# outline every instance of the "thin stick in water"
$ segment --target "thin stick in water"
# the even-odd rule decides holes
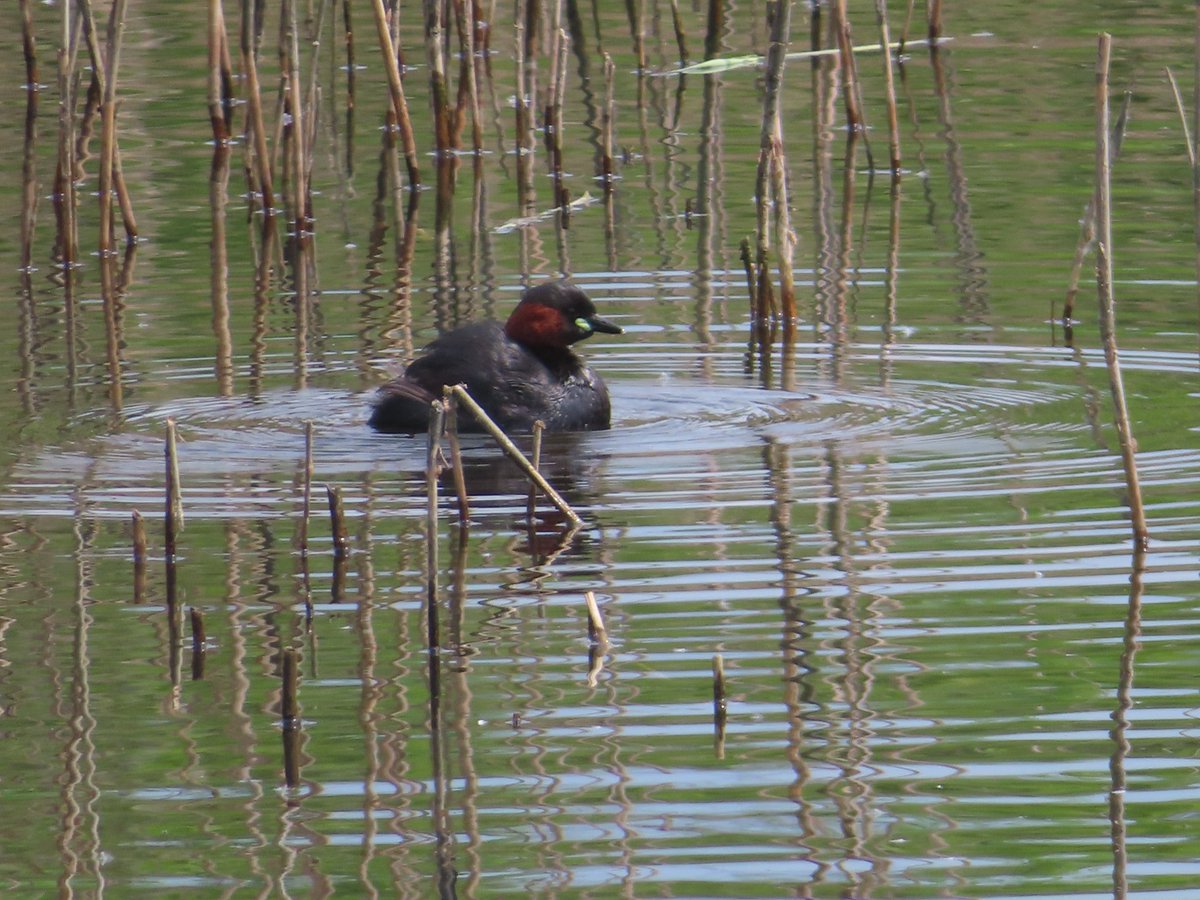
[[[531,464],[534,469],[540,471],[542,441],[545,425],[543,421],[537,420],[533,424],[531,456]],[[527,517],[532,519],[536,508],[537,486],[531,480],[527,498]]]
[[[451,391],[447,387],[444,391],[444,430],[451,452],[451,462],[458,508],[460,527],[466,528],[469,522],[470,508],[457,425],[457,404]]]
[[[1108,76],[1111,51],[1111,36],[1103,32],[1100,36],[1096,69],[1096,174],[1097,250],[1096,265],[1100,328],[1113,401],[1115,422],[1121,449],[1135,546],[1144,549],[1149,541],[1136,461],[1136,443],[1132,434],[1120,367],[1116,336],[1115,305],[1113,281],[1111,201],[1111,165],[1108,84]]]
[[[176,424],[174,418],[167,418],[165,451],[166,463],[165,541],[167,561],[171,562],[175,560],[177,535],[184,527],[183,509],[181,495],[177,450],[177,437]]]

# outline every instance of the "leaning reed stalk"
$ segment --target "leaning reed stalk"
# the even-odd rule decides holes
[[[679,54],[679,64],[682,69],[687,66],[689,57],[685,28],[678,0],[670,0],[673,27]]]
[[[421,184],[416,145],[399,68],[399,63],[396,49],[388,24],[388,15],[383,0],[372,0],[375,22],[389,88],[395,125],[400,134],[402,148],[406,164],[410,189],[416,189]]]
[[[893,58],[890,43],[890,33],[887,10],[886,0],[875,0],[876,13],[880,37],[880,45],[882,53],[886,108],[889,133],[889,158],[891,173],[899,174],[901,164],[900,140],[893,70]]]
[[[451,389],[459,403],[466,408],[495,440],[501,448],[553,503],[574,526],[582,526],[583,521],[562,497],[530,463],[530,462],[461,385],[456,385]]]
[[[113,244],[113,222],[112,209],[114,161],[116,141],[116,86],[126,6],[126,0],[115,0],[109,16],[104,64],[102,112],[102,133],[99,181],[100,221],[99,249],[102,255],[111,253]]]
[[[1097,225],[1097,260],[1096,265],[1100,328],[1114,407],[1114,414],[1125,474],[1133,535],[1136,546],[1144,548],[1148,541],[1148,532],[1142,500],[1136,460],[1136,443],[1133,437],[1123,385],[1116,338],[1115,300],[1113,289],[1111,198],[1111,167],[1108,78],[1111,49],[1111,36],[1103,32],[1099,37],[1095,92],[1096,112],[1096,150],[1095,157]]]

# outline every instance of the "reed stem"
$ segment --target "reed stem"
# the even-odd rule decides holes
[[[1120,367],[1116,335],[1115,302],[1113,282],[1111,195],[1111,165],[1108,76],[1111,53],[1111,35],[1102,32],[1099,39],[1096,73],[1096,164],[1097,254],[1096,265],[1100,329],[1114,407],[1115,423],[1118,435],[1126,481],[1133,536],[1136,547],[1145,549],[1148,542],[1148,533],[1141,493],[1136,460],[1136,444],[1132,433]]]

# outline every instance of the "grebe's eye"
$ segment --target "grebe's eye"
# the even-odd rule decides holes
[[[592,326],[589,320],[583,317],[575,318],[574,324],[581,330],[585,332],[589,332],[592,330]]]

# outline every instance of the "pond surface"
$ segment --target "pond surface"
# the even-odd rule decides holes
[[[21,221],[14,211],[0,227],[9,272],[0,472],[0,891],[6,896],[257,896],[848,897],[1193,896],[1200,879],[1200,439],[1197,295],[1190,170],[1164,65],[1190,78],[1192,17],[1174,4],[947,5],[946,43],[934,57],[915,47],[898,82],[904,177],[871,174],[861,142],[850,164],[832,64],[789,63],[784,98],[799,320],[794,341],[754,347],[739,243],[753,233],[762,74],[753,68],[709,76],[636,75],[624,5],[566,10],[573,36],[564,120],[566,181],[577,208],[561,228],[539,139],[533,212],[517,203],[512,28],[497,11],[479,180],[465,158],[446,217],[428,190],[405,230],[380,135],[387,95],[369,10],[355,5],[357,92],[348,116],[344,57],[322,59],[314,176],[315,241],[304,294],[283,255],[259,283],[260,218],[248,214],[240,144],[225,182],[210,183],[203,6],[144,2],[130,13],[120,74],[122,159],[144,239],[123,269],[115,344],[96,263],[95,158],[86,161],[79,208],[83,263],[65,288],[51,203],[58,122],[53,66],[59,9],[36,8],[42,76],[34,140],[23,145],[24,67],[15,51],[5,59],[0,177],[13,210],[33,166],[33,270],[20,271]],[[524,285],[567,272],[625,332],[581,346],[613,391],[611,431],[546,437],[541,468],[585,520],[577,531],[543,498],[530,518],[525,480],[487,437],[463,436],[470,525],[457,525],[452,484],[443,478],[436,572],[428,572],[424,439],[375,435],[365,425],[372,389],[443,327],[510,310]],[[1092,181],[1095,29],[1114,31],[1113,88],[1133,87],[1130,127],[1114,175],[1118,329],[1151,543],[1137,564],[1088,258],[1070,335],[1058,322]],[[615,59],[617,175],[611,205],[593,177],[603,48]],[[400,28],[421,163],[433,180],[427,75],[418,15]],[[163,560],[164,433],[177,421],[185,523],[171,580]],[[285,650],[300,659],[297,784],[286,784],[280,690]],[[887,157],[880,57],[858,57],[875,166]],[[657,74],[677,65],[669,5],[643,9],[648,64]],[[723,56],[766,48],[763,9],[731,9]],[[314,506],[306,554],[300,539],[306,420],[314,422]],[[341,491],[350,550],[336,555],[321,484]],[[139,576],[130,543],[133,510],[146,516],[151,560]],[[432,579],[440,599],[440,648],[429,660],[425,601]],[[590,641],[584,595],[593,591],[608,630],[606,646]],[[715,724],[712,667],[724,663],[726,721]],[[693,54],[703,45],[704,15],[683,10]],[[808,10],[795,8],[794,50],[808,46]],[[871,13],[855,11],[856,41],[876,41]],[[206,643],[195,648],[189,610],[201,613]],[[267,25],[263,67],[274,65],[275,23]]]

